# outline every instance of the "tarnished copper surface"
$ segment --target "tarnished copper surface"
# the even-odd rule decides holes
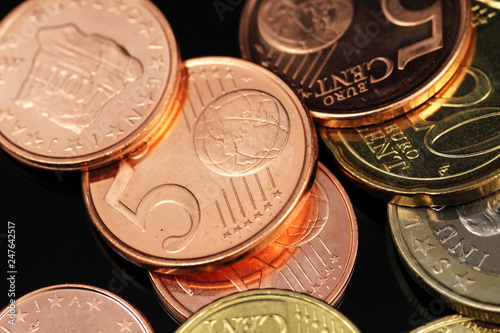
[[[301,95],[316,121],[324,126],[339,127],[352,127],[383,122],[409,111],[422,104],[444,86],[456,70],[468,47],[471,27],[470,2],[466,0],[430,0],[414,1],[390,0],[374,1],[370,0],[300,1],[278,0],[249,0],[244,8],[240,26],[240,47],[244,57],[274,71],[282,77]]]
[[[286,227],[286,219],[297,205],[301,204],[312,184],[317,158],[317,140],[311,119],[292,90],[272,73],[247,61],[230,58],[200,58],[187,61],[186,66],[189,77],[182,113],[175,127],[158,147],[144,157],[123,160],[117,165],[84,174],[83,185],[86,202],[95,226],[110,244],[131,261],[154,270],[173,273],[215,270],[220,265],[258,252],[281,234]]]
[[[324,166],[320,164],[313,187],[306,202],[284,233],[270,245],[250,258],[214,272],[195,275],[168,275],[150,272],[151,279],[161,301],[166,309],[178,319],[184,320],[202,307],[215,300],[236,292],[254,289],[270,288],[291,290],[311,295],[333,305],[337,304],[341,297],[351,276],[357,252],[357,226],[354,212],[349,199],[339,182]]]
[[[175,109],[172,105],[180,84],[180,58],[173,33],[163,14],[149,1],[139,0],[125,0],[119,3],[111,2],[36,0],[24,2],[0,23],[0,56],[3,60],[0,90],[0,143],[10,154],[26,163],[40,167],[54,169],[85,169],[98,167],[119,159],[140,146],[175,118]]]
[[[64,284],[43,288],[32,292],[18,299],[13,306],[8,306],[0,312],[0,331],[7,333],[64,332],[120,332],[153,333],[153,330],[146,318],[133,306],[121,298],[105,290],[91,286],[76,284]]]

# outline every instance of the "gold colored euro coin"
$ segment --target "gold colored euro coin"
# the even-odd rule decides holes
[[[296,333],[317,331],[354,333],[359,331],[352,323],[339,312],[323,302],[312,297],[294,292],[281,290],[267,289],[269,290],[253,290],[225,297],[201,309],[177,329],[176,333],[192,332],[209,333],[221,332],[225,330],[239,332],[250,329],[261,332],[279,332]]]

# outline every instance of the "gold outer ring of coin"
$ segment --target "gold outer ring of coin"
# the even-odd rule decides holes
[[[191,332],[201,332],[221,332],[224,325],[237,325],[238,322],[252,324],[263,332],[280,332],[295,333],[306,332],[314,327],[323,329],[327,332],[339,331],[356,333],[360,332],[345,316],[322,301],[309,296],[289,291],[273,289],[253,290],[231,295],[216,301],[198,311],[176,330],[176,333]]]
[[[352,275],[357,255],[358,237],[356,218],[348,196],[340,183],[323,164],[319,163],[315,183],[309,194],[310,198],[301,209],[301,213],[296,216],[286,231],[276,240],[260,252],[251,257],[219,271],[197,275],[166,275],[149,271],[149,275],[160,302],[169,314],[181,323],[199,309],[215,300],[236,292],[253,289],[273,288],[301,292],[320,299],[333,306],[339,304]]]
[[[103,289],[91,286],[79,284],[62,284],[42,288],[29,293],[17,299],[13,306],[9,305],[0,312],[0,330],[8,332],[32,332],[83,332],[89,332],[93,327],[97,331],[109,332],[131,330],[147,333],[154,332],[149,322],[140,311],[122,298]],[[9,324],[12,319],[15,324]]]
[[[181,81],[180,57],[173,32],[164,16],[152,2],[141,0],[128,0],[117,6],[107,2],[95,4],[89,2],[55,3],[45,0],[25,1],[12,11],[0,24],[0,34],[3,38],[3,48],[0,54],[18,61],[13,64],[3,77],[10,91],[2,91],[4,96],[10,96],[1,102],[0,143],[7,152],[24,163],[45,169],[84,170],[100,167],[115,161],[132,152],[167,128],[177,115],[174,103]],[[31,62],[23,58],[32,56]]]
[[[500,282],[500,277],[474,269],[468,264],[460,261],[456,258],[437,240],[426,219],[425,211],[432,208],[416,208],[400,206],[389,204],[388,209],[389,222],[393,238],[400,255],[409,272],[414,278],[427,292],[444,301],[448,306],[465,315],[487,322],[500,323]],[[483,253],[483,257],[479,256],[479,265],[483,264],[486,255]],[[443,234],[451,238],[456,236],[450,228],[451,234]],[[460,251],[460,246],[466,246],[459,242],[457,251]],[[452,209],[453,205],[442,209]],[[475,254],[474,260],[478,259],[479,255]]]
[[[163,142],[141,159],[122,160],[119,164],[84,173],[82,180],[85,202],[94,225],[110,246],[131,261],[143,267],[166,274],[196,273],[212,271],[260,251],[286,230],[288,218],[296,208],[302,206],[313,183],[318,151],[316,134],[312,119],[291,89],[274,74],[263,68],[244,60],[224,57],[207,57],[185,61],[188,77],[182,114]]]
[[[435,320],[421,327],[414,329],[409,333],[437,333],[444,332],[467,333],[481,332],[484,333],[496,333],[500,332],[500,328],[489,325],[479,321],[477,319],[465,317],[460,315],[452,315],[454,316],[449,316]]]
[[[363,110],[362,107],[346,112],[339,112],[332,106],[323,108],[315,107],[305,101],[316,123],[326,127],[339,127],[348,128],[379,123],[396,117],[412,110],[424,103],[446,85],[458,68],[467,51],[471,34],[471,17],[469,1],[460,1],[460,21],[457,41],[453,46],[446,60],[433,76],[407,94],[390,103],[389,102]],[[249,0],[243,10],[239,31],[240,47],[243,58],[264,64],[290,82],[305,99],[316,93],[309,88],[292,75],[293,69],[289,64],[297,62],[293,57],[302,55],[297,50],[290,52],[286,47],[273,45],[269,48],[262,50],[266,54],[259,59],[253,57],[251,49],[259,47],[258,43],[252,46],[249,35],[256,34],[258,24],[252,21],[257,7],[261,6],[264,1],[258,0]],[[310,63],[324,71],[324,63],[321,67],[322,60],[327,61],[331,55],[326,48],[317,53],[317,57],[311,58]],[[411,26],[405,19],[392,18],[397,25],[401,24]],[[381,18],[369,20],[366,27],[371,23],[375,23]],[[332,50],[341,40],[336,37]],[[308,66],[304,66],[308,69],[305,79],[311,75]],[[343,34],[342,27],[338,27],[339,34]],[[356,47],[357,52],[363,52],[364,48],[358,49]],[[304,58],[301,68],[306,62],[307,58]],[[322,52],[326,59],[320,59]],[[398,1],[397,6],[405,7]],[[396,4],[388,3],[387,8]],[[292,55],[290,62],[286,56]],[[398,81],[392,84],[398,85],[402,83]],[[347,44],[354,42],[347,40]],[[358,25],[357,30],[361,30]]]

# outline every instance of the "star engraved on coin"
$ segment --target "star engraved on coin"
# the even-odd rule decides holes
[[[65,298],[60,298],[56,295],[58,294],[56,292],[53,297],[48,299],[51,303],[51,308],[56,307],[54,306],[61,307],[61,304],[60,304],[64,299]]]
[[[420,251],[424,256],[428,256],[427,255],[428,250],[429,250],[435,246],[429,243],[429,237],[428,237],[423,240],[418,240],[420,239],[415,238],[415,242],[417,245],[417,246],[414,250],[415,252]]]

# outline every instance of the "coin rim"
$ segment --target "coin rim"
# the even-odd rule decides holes
[[[172,107],[179,90],[181,81],[181,57],[175,37],[170,25],[163,14],[151,1],[137,0],[128,0],[148,10],[152,17],[154,17],[160,26],[167,41],[170,55],[170,69],[164,90],[155,108],[141,125],[123,139],[112,145],[97,152],[74,157],[51,157],[30,152],[15,144],[2,132],[0,132],[0,146],[13,157],[24,163],[36,167],[53,170],[85,170],[97,168],[111,163],[134,151],[142,145],[144,141],[151,139],[164,123],[170,123],[175,117],[175,111]],[[0,38],[17,22],[21,21],[29,10],[39,5],[44,0],[33,0],[23,2],[11,11],[0,23]]]

